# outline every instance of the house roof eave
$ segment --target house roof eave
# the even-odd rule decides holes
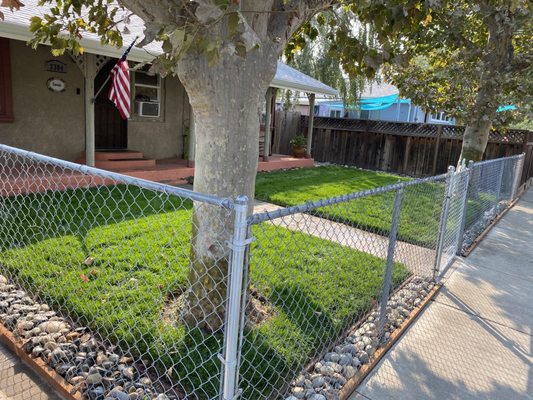
[[[0,23],[0,37],[29,42],[34,36],[26,25],[5,21]],[[102,45],[99,41],[88,37],[90,38],[83,38],[79,41],[86,53],[97,54],[115,58],[120,58],[124,50],[108,45]],[[133,47],[128,55],[128,59],[135,62],[151,62],[158,54],[151,53],[144,49]]]
[[[292,82],[288,83],[285,81],[275,78],[271,81],[270,87],[287,90],[295,90],[308,93],[319,94],[331,96],[338,96],[339,92],[332,88],[320,88],[312,86],[300,84]]]
[[[270,86],[279,88],[338,97],[338,91],[331,87],[283,63],[278,60],[276,74]],[[0,23],[0,37],[4,37],[27,42],[33,38],[33,34],[29,29],[31,15],[45,15],[47,7],[37,5],[37,0],[28,0],[25,9],[15,13],[7,14],[5,20]],[[125,48],[118,48],[100,43],[100,39],[95,33],[86,33],[80,42],[86,53],[97,54],[120,59]],[[163,53],[160,42],[152,42],[143,48],[133,47],[128,55],[128,59],[134,62],[151,62],[156,57]],[[135,36],[142,36],[142,21],[138,18],[130,24],[130,32],[124,36],[124,44],[128,45]]]

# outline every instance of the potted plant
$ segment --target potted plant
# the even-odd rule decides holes
[[[291,146],[293,156],[297,158],[304,158],[306,155],[306,148],[307,142],[306,138],[302,135],[298,135],[292,139],[289,142]]]

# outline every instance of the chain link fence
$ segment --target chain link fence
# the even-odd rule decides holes
[[[458,168],[450,167],[447,174],[426,178],[271,211],[258,212],[248,218],[250,238],[257,239],[250,246],[243,293],[245,318],[241,326],[241,356],[238,380],[242,398],[253,399],[284,398],[288,400],[303,399],[315,400],[345,398],[344,386],[404,321],[422,301],[454,260],[463,243],[463,235],[473,235],[470,224],[480,219],[486,211],[487,192],[491,193],[492,208],[499,204],[496,214],[515,197],[522,155],[488,162],[498,174],[491,174],[485,171],[486,162]]]
[[[227,243],[232,238],[235,204],[231,201],[70,163],[0,145],[0,322],[23,340],[25,350],[46,362],[88,399],[101,399],[112,394],[134,398],[191,398],[218,399],[222,366],[218,357],[223,351],[227,299],[226,286],[231,250]]]
[[[464,203],[464,207],[462,239],[459,246],[459,254],[471,246],[478,237],[490,224],[499,213],[507,207],[516,197],[524,161],[524,154],[520,155],[474,163],[470,163],[468,167],[468,189]]]
[[[493,216],[516,196],[522,156],[474,164],[440,175],[271,211],[257,210],[250,216],[247,198],[223,199],[79,165],[0,145],[0,321],[34,358],[41,358],[87,399],[119,398],[123,395],[141,399],[332,399],[341,396],[344,386],[425,298],[437,280],[489,213]]]
[[[339,356],[350,357],[343,365],[325,373],[324,377],[314,375],[315,364],[336,347],[354,325],[374,311],[384,315],[389,295],[413,277],[432,279],[438,239],[438,228],[445,191],[446,175],[408,182],[288,208],[253,215],[249,220],[251,234],[258,239],[251,245],[248,269],[249,270],[246,298],[246,317],[242,347],[243,358],[254,362],[241,361],[240,378],[244,398],[253,399],[281,398],[289,392],[298,398],[309,398],[315,393],[331,398],[348,377],[352,369],[367,361],[381,340],[387,318],[377,318],[373,336],[367,344],[354,348],[344,345],[347,351],[339,351]],[[295,383],[302,371],[308,371],[299,384]],[[264,348],[268,355],[257,354],[258,348]],[[261,381],[261,386],[252,384]]]

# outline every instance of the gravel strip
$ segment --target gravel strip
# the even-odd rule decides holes
[[[133,358],[120,353],[113,347],[105,346],[92,335],[87,327],[73,327],[66,319],[61,317],[46,304],[36,302],[24,291],[9,283],[6,277],[0,275],[0,322],[23,341],[23,350],[34,358],[40,358],[82,393],[84,398],[92,400],[171,400],[166,394],[157,392],[151,379],[140,371],[135,365],[140,365]],[[291,384],[290,394],[285,400],[330,400],[339,399],[339,392],[349,379],[353,377],[362,366],[367,363],[380,345],[380,340],[377,329],[378,312],[376,308],[359,328],[349,333],[344,342],[337,346],[314,365],[313,371],[301,374]],[[414,308],[418,306],[435,284],[428,278],[414,277],[401,289],[392,296],[387,305],[387,320],[382,342],[386,342],[390,336],[409,316]]]
[[[463,238],[462,248],[461,250],[464,255],[473,243],[479,236],[495,219],[506,207],[506,204],[500,203],[488,211],[485,211],[478,221],[473,225],[464,233]]]
[[[389,339],[391,335],[410,315],[413,310],[424,300],[435,285],[430,278],[420,277],[413,277],[405,286],[393,295],[387,304],[387,318],[382,339],[380,340],[377,327],[379,316],[377,307],[373,310],[368,318],[356,329],[350,332],[343,342],[324,355],[323,359],[315,364],[312,371],[300,374],[291,384],[290,395],[284,400],[339,400],[339,392],[350,378],[354,377],[362,365],[369,363],[372,356],[380,345],[385,344]]]
[[[34,358],[40,358],[82,393],[84,398],[92,400],[171,400],[167,395],[157,392],[152,381],[148,376],[141,374],[134,359],[103,345],[84,327],[74,327],[66,320],[58,315],[46,304],[38,303],[28,296],[26,292],[9,283],[6,277],[0,275],[0,322],[23,341],[23,350]]]

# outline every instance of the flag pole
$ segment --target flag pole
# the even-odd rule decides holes
[[[132,42],[128,47],[119,60],[117,60],[117,63],[122,60],[125,60],[128,54],[134,45],[135,43],[139,38],[139,36],[136,36],[134,40]],[[94,96],[91,100],[91,102],[95,102],[98,96],[107,84],[108,83],[111,76],[112,75],[108,75],[106,79]]]

